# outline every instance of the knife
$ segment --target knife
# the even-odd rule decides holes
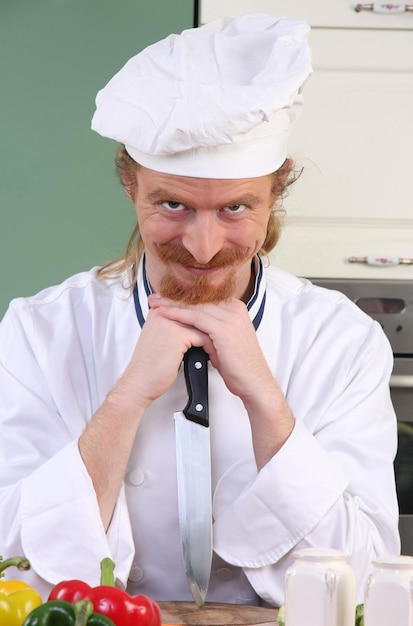
[[[178,497],[179,522],[185,571],[191,593],[199,609],[204,605],[210,577],[212,556],[212,522],[210,436],[208,406],[208,355],[201,347],[192,347],[184,354],[184,373],[189,398],[186,406],[183,410],[174,413],[176,443]]]

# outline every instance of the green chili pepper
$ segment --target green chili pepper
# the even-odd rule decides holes
[[[110,619],[103,615],[93,612],[93,604],[87,600],[80,600],[74,603],[58,600],[47,602],[39,606],[30,613],[26,618],[22,626],[115,626],[114,622]]]

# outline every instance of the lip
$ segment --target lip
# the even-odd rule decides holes
[[[192,266],[186,266],[185,269],[191,274],[200,276],[209,275],[216,273],[220,268],[216,267],[208,268]]]

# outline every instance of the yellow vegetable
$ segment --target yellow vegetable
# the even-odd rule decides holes
[[[31,611],[42,603],[42,598],[38,592],[28,584],[20,580],[0,580],[0,626],[22,626],[26,617]],[[2,557],[0,557],[0,578],[4,575],[3,573],[6,568],[10,566],[15,566],[20,570],[26,570],[30,569],[30,564],[28,560],[23,557],[17,557],[2,561]]]

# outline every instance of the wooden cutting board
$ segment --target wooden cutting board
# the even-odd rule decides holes
[[[278,612],[278,610],[262,607],[236,604],[214,603],[207,603],[200,610],[194,602],[184,602],[164,601],[158,603],[161,609],[162,615],[162,620],[164,624],[175,624],[195,626],[275,626]]]

